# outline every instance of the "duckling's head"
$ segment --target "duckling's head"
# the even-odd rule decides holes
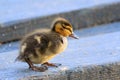
[[[79,38],[74,35],[73,30],[71,23],[67,20],[63,18],[56,18],[53,23],[52,27],[52,31],[54,31],[65,37],[69,37],[67,36],[72,37],[76,39],[77,39]]]

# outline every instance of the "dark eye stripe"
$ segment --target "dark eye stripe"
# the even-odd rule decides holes
[[[72,32],[70,28],[67,28],[63,26],[63,28],[69,30],[71,32]]]
[[[69,28],[68,30],[72,33],[72,32]]]

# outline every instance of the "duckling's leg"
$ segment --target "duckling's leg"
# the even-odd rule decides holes
[[[46,62],[41,65],[45,65],[53,67],[57,67],[61,66],[61,64],[53,63]]]
[[[32,62],[31,62],[29,58],[25,58],[25,60],[29,66],[29,69],[31,69],[35,71],[43,72],[48,69],[47,66],[42,66],[40,67],[34,66]]]

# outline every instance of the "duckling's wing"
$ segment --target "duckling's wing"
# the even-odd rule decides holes
[[[47,36],[43,34],[44,35],[40,35],[36,37],[37,44],[36,44],[34,48],[35,48],[36,51],[36,49],[39,50],[40,53],[43,54],[44,54],[46,50],[48,47],[50,40]],[[37,37],[38,37],[38,38],[37,39]]]
[[[29,55],[31,55],[35,57],[37,57],[39,54],[35,52],[37,51],[35,50],[39,51],[40,55],[41,54],[44,54],[48,46],[50,39],[49,41],[48,37],[41,33],[42,34],[35,34],[28,37],[26,37],[26,40],[25,38],[21,44],[20,53],[20,54],[17,58],[16,60],[21,60],[25,58],[23,57],[29,57]]]

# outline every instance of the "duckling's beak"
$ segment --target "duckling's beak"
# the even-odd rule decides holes
[[[79,37],[73,33],[70,35],[68,36],[74,38],[76,39],[79,39]]]

